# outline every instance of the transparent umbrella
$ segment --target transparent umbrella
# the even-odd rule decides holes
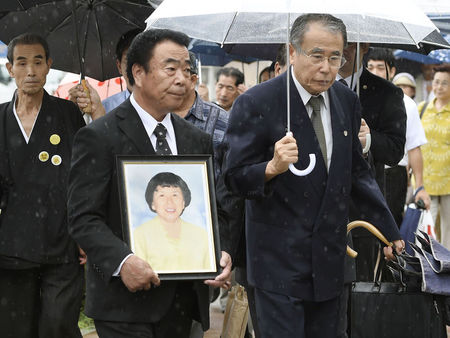
[[[318,0],[305,2],[296,0],[229,0],[220,2],[208,0],[191,0],[188,4],[183,0],[165,0],[153,13],[147,20],[147,28],[166,28],[181,31],[194,38],[225,44],[252,44],[259,45],[263,44],[288,43],[289,29],[296,18],[300,15],[306,13],[326,13],[331,14],[343,20],[347,28],[348,40],[356,42],[385,43],[413,45],[419,45],[420,41],[436,29],[435,25],[431,21],[418,7],[405,0],[378,0],[375,5],[373,1],[335,0]],[[315,154],[310,154],[310,165],[304,170],[299,171],[291,164],[290,171],[297,175],[308,175],[312,170],[315,163]],[[287,130],[290,134],[289,76],[287,76]]]
[[[373,1],[364,1],[342,0],[338,1],[320,0],[306,2],[293,0],[276,1],[270,0],[229,0],[220,2],[207,0],[194,0],[187,2],[183,0],[165,0],[147,20],[147,27],[162,28],[168,28],[182,31],[191,37],[225,44],[234,43],[286,43],[287,15],[289,13],[292,21],[300,15],[306,13],[329,13],[342,19],[346,25],[349,41],[355,41],[377,43],[417,44],[436,28],[423,12],[416,6],[405,0],[378,0],[375,5]]]

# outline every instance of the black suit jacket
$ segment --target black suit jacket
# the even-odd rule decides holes
[[[395,240],[400,238],[395,222],[361,152],[361,147],[358,137],[360,122],[360,106],[357,95],[340,83],[335,83],[329,90],[333,145],[331,164],[328,174],[320,152],[320,148],[310,119],[292,79],[290,83],[291,129],[299,147],[299,161],[296,166],[304,169],[310,160],[308,154],[315,153],[317,160],[316,167],[308,176],[298,177],[288,171],[265,183],[265,168],[273,156],[274,144],[286,134],[286,73],[248,90],[237,98],[232,109],[226,139],[228,150],[225,168],[225,182],[230,189],[246,198],[247,270],[249,283],[262,289],[307,300],[322,301],[338,296],[343,288],[344,260],[346,245],[346,229],[350,197],[361,208],[369,210],[366,219],[374,223],[388,239]]]
[[[403,101],[403,94],[402,90],[391,83],[380,77],[373,74],[364,67],[360,79],[360,99],[362,110],[361,115],[366,121],[370,129],[371,137],[371,141],[370,154],[377,182],[384,194],[385,188],[385,178],[384,171],[385,165],[394,166],[403,158],[405,150],[406,118],[406,113]]]
[[[85,124],[79,109],[72,102],[51,96],[44,92],[41,109],[37,118],[27,145],[13,112],[14,99],[10,102],[0,105],[0,177],[8,178],[12,185],[8,187],[6,208],[2,213],[2,219],[0,227],[0,255],[20,260],[42,264],[74,262],[78,260],[78,251],[75,243],[69,236],[67,229],[66,205],[67,187],[67,180],[70,164],[72,142],[76,131]],[[54,145],[49,141],[52,134],[60,135],[60,142]],[[55,155],[59,155],[62,160],[61,165],[53,165],[51,158]],[[45,161],[39,160],[39,154],[44,151],[48,153],[49,158]]]
[[[69,183],[69,199],[68,203],[69,231],[74,238],[85,251],[88,257],[87,270],[87,282],[86,313],[97,320],[132,322],[154,322],[160,320],[166,313],[172,303],[177,283],[173,281],[163,281],[159,287],[146,291],[131,293],[122,282],[120,278],[111,276],[122,261],[131,251],[127,244],[123,241],[116,162],[116,155],[151,155],[155,153],[145,129],[137,113],[128,99],[114,110],[81,130],[75,137]],[[180,117],[172,114],[172,121],[175,131],[178,154],[213,154],[211,137]],[[208,287],[201,282],[193,283],[198,296],[200,320],[206,330],[209,326],[209,314]]]

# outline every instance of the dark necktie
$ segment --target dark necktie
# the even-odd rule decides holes
[[[337,80],[346,86],[349,87],[348,84],[345,79],[341,78],[342,79]]]
[[[159,155],[171,155],[172,153],[166,138],[167,130],[162,123],[158,123],[153,133],[154,133],[157,139],[156,142],[156,154]]]
[[[327,153],[325,136],[322,122],[321,118],[320,107],[322,99],[322,96],[314,97],[316,96],[311,96],[309,103],[313,110],[311,117],[311,121],[317,137],[322,154],[325,165],[327,167]]]

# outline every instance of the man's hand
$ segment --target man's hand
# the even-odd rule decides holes
[[[151,267],[147,262],[135,255],[131,255],[130,257],[126,259],[120,271],[120,276],[123,282],[130,292],[134,292],[142,290],[150,290],[152,283],[156,286],[160,286],[160,280],[157,274],[153,271]]]
[[[239,84],[237,87],[237,92],[238,90],[239,95],[243,93],[248,90],[247,86],[244,85],[246,84]]]
[[[370,134],[370,129],[365,120],[363,119],[361,119],[361,125],[360,130],[358,134],[359,139],[361,143],[363,149],[365,148],[366,144],[366,135],[369,134]]]
[[[83,249],[80,248],[82,247],[78,247],[79,249],[79,264],[81,265],[85,265],[87,260],[87,258],[86,254]]]
[[[274,177],[288,170],[290,164],[298,162],[298,150],[295,138],[292,136],[286,136],[282,138],[282,139],[275,143],[274,154],[273,158],[268,162],[265,173],[266,181],[268,181]]]
[[[86,80],[86,85],[89,90],[90,98],[89,98],[87,93],[84,90],[82,85],[78,84],[73,87],[69,90],[69,100],[70,100],[77,104],[81,111],[85,112],[84,111],[85,108],[88,107],[89,103],[91,104],[91,113],[89,113],[93,120],[105,115],[105,111],[98,93]]]
[[[202,83],[198,85],[198,89],[197,90],[198,94],[203,101],[209,101],[209,91],[207,86],[203,83]]]
[[[431,201],[429,194],[424,190],[426,189],[421,189],[423,190],[418,191],[415,196],[415,201],[416,203],[420,200],[424,201],[425,207],[428,211],[430,209]]]
[[[397,241],[393,241],[397,254],[400,254],[404,252],[405,246],[405,242],[402,240],[395,240]],[[383,248],[383,249],[385,257],[388,260],[394,260],[395,258],[392,247],[388,246],[387,246]]]
[[[220,261],[220,265],[223,269],[222,273],[217,276],[214,280],[205,280],[204,283],[210,286],[217,287],[221,287],[225,289],[229,289],[231,285],[231,274],[232,262],[231,257],[227,252],[223,251],[222,252],[222,256]]]

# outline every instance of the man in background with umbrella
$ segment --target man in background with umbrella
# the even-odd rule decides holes
[[[225,139],[229,147],[226,160],[225,181],[229,189],[246,197],[246,221],[248,282],[255,287],[256,312],[262,337],[336,337],[339,299],[343,287],[346,228],[350,196],[358,206],[368,210],[366,219],[373,222],[400,250],[404,246],[393,218],[362,154],[358,136],[360,124],[360,107],[357,95],[341,84],[334,82],[337,72],[344,62],[343,49],[346,44],[346,28],[342,21],[330,15],[320,14],[309,14],[298,17],[292,27],[290,37],[291,76],[290,85],[290,105],[292,109],[292,136],[286,136],[287,77],[286,73],[250,89],[238,97],[233,106]],[[294,176],[288,170],[289,164],[299,162],[298,167],[304,167],[304,157],[312,153],[316,155],[317,164],[309,176]],[[392,259],[392,252],[385,252]]]
[[[0,327],[2,337],[82,337],[77,326],[82,297],[84,256],[79,256],[78,246],[69,236],[67,229],[66,202],[66,190],[73,138],[78,129],[84,126],[83,118],[78,108],[71,102],[48,95],[43,88],[52,63],[47,42],[39,36],[32,34],[23,34],[13,39],[9,44],[7,69],[16,82],[17,89],[11,102],[0,105],[0,168],[2,205],[0,231]]]
[[[402,222],[407,193],[408,179],[407,167],[411,168],[414,176],[417,189],[414,195],[414,202],[423,201],[426,209],[429,209],[431,201],[429,196],[423,186],[423,162],[421,146],[427,143],[424,130],[421,123],[419,113],[416,105],[413,99],[406,95],[403,95],[403,99],[407,116],[405,151],[404,156],[396,166],[388,166],[385,168],[386,190],[386,200],[395,219],[399,228]],[[370,50],[367,56],[367,69],[372,73],[387,80],[392,81],[396,73],[395,58],[390,50],[382,48],[375,48]]]
[[[403,91],[388,81],[369,72],[362,64],[363,58],[370,48],[368,43],[360,43],[360,54],[358,60],[356,54],[356,43],[350,43],[348,47],[344,49],[344,55],[347,61],[345,65],[339,70],[338,79],[356,92],[359,78],[359,94],[362,110],[361,128],[359,132],[359,137],[365,156],[370,164],[380,189],[384,196],[385,192],[385,165],[394,166],[401,160],[404,154],[406,127],[406,113],[403,101]],[[355,249],[359,253],[356,259],[356,281],[372,281],[375,264],[378,251],[377,240],[366,231],[361,229],[352,232]],[[365,211],[351,206],[350,220],[365,219]]]

